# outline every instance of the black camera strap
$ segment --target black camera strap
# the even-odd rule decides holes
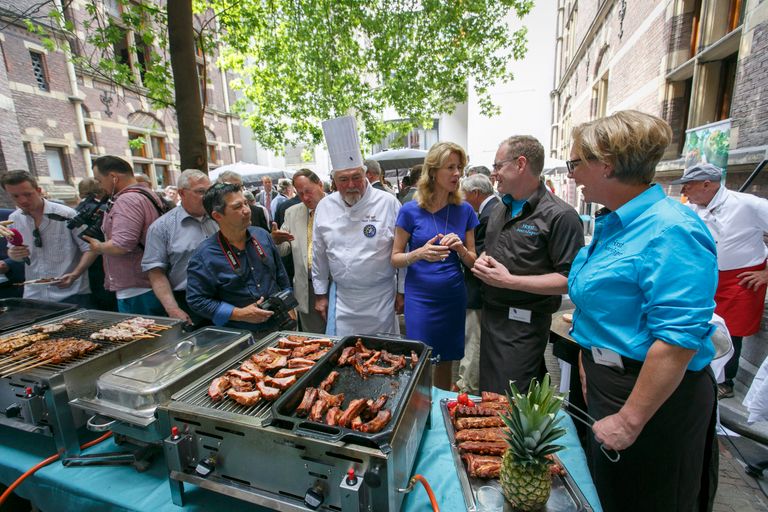
[[[244,273],[239,259],[229,243],[221,232],[220,230],[217,234],[217,240],[231,267],[236,275],[240,276]],[[249,233],[248,234],[253,245],[263,264],[272,272],[271,268],[268,264],[268,259],[265,251],[257,239]],[[273,272],[273,279],[277,279]],[[247,242],[246,244],[246,252],[247,250]]]

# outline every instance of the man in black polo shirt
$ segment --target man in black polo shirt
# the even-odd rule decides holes
[[[473,272],[483,283],[483,300],[480,353],[480,390],[502,393],[508,391],[510,379],[524,392],[533,378],[542,378],[545,373],[544,354],[549,335],[552,314],[560,307],[562,290],[567,289],[567,277],[572,261],[584,244],[583,229],[578,215],[572,207],[548,191],[540,179],[544,160],[544,150],[538,140],[529,136],[513,136],[502,143],[496,153],[493,175],[497,180],[504,207],[495,209],[488,221],[485,250],[475,263]]]

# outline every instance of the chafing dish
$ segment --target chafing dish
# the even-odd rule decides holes
[[[134,360],[159,347],[165,347],[179,338],[182,323],[178,320],[158,317],[146,317],[165,329],[148,338],[131,341],[118,341],[100,340],[98,349],[85,355],[59,363],[49,362],[0,378],[0,424],[27,431],[54,437],[58,450],[66,455],[75,455],[79,453],[80,442],[77,429],[86,424],[86,417],[81,410],[71,408],[69,402],[77,397],[94,396],[96,379],[107,370]],[[67,319],[83,319],[83,323],[61,332],[49,334],[52,340],[70,337],[89,339],[93,332],[137,316],[93,310],[81,310],[74,313],[49,320],[40,325],[59,323]],[[0,367],[9,368],[8,358],[0,358]]]
[[[249,332],[221,328],[205,327],[190,334],[170,346],[158,349],[136,360],[105,372],[97,379],[95,396],[76,398],[70,402],[73,406],[95,415],[88,420],[88,428],[95,431],[109,430],[128,439],[148,443],[159,443],[167,434],[167,430],[162,432],[155,413],[158,405],[169,400],[172,394],[198,378],[203,371],[226,360],[256,344]]]
[[[281,511],[303,511],[320,507],[324,510],[396,512],[400,508],[430,410],[431,371],[429,362],[430,348],[419,342],[398,339],[361,337],[366,346],[373,349],[385,348],[393,353],[409,355],[414,349],[420,358],[414,368],[407,366],[399,377],[371,376],[365,385],[352,384],[349,376],[339,379],[330,392],[391,393],[392,419],[383,432],[369,435],[295,418],[292,412],[307,386],[316,386],[335,365],[343,348],[358,339],[354,337],[343,339],[274,404],[262,402],[252,407],[245,407],[230,401],[213,402],[206,393],[212,379],[233,368],[259,350],[249,349],[173,396],[171,401],[159,407],[159,415],[166,417],[175,434],[165,439],[164,446],[174,504],[183,505],[184,482]],[[276,333],[264,347],[273,346],[284,333]]]

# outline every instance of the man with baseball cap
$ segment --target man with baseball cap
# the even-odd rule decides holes
[[[688,197],[689,205],[707,225],[717,244],[719,279],[715,297],[716,305],[715,313],[723,317],[731,335],[734,347],[733,357],[725,367],[725,382],[719,385],[718,398],[733,397],[733,380],[737,374],[743,337],[759,332],[768,281],[768,270],[766,266],[768,251],[763,239],[768,230],[768,200],[748,194],[731,191],[721,184],[722,170],[712,164],[704,163],[687,168],[680,179],[671,184],[683,184],[682,193]]]

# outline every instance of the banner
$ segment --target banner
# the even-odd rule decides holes
[[[723,179],[725,178],[729,149],[731,120],[727,119],[694,128],[686,131],[686,138],[683,152],[685,169],[699,163],[709,163],[723,169]]]

